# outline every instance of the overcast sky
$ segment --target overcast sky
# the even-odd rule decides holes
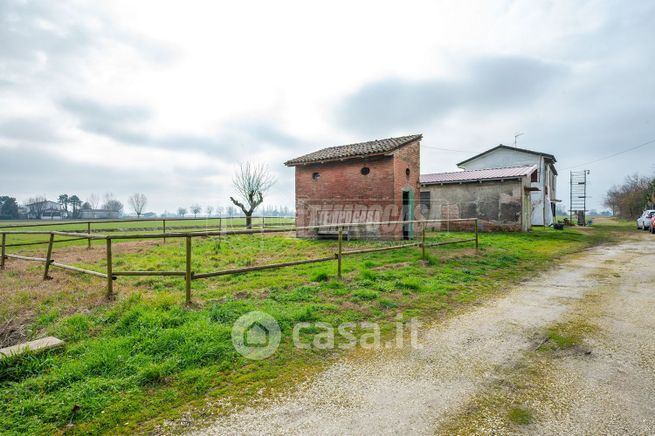
[[[421,164],[423,173],[456,170],[455,163],[500,143],[513,144],[515,132],[524,132],[517,145],[557,155],[559,173],[559,197],[568,205],[568,172],[571,167],[591,169],[591,207],[601,207],[603,192],[632,172],[653,173],[655,143],[609,159],[580,166],[655,138],[655,1],[361,1],[299,2],[137,1],[86,2],[0,0],[0,194],[14,195],[21,201],[36,195],[78,194],[82,198],[110,191],[125,203],[131,192],[144,192],[149,198],[148,210],[160,212],[195,203],[228,206],[232,174],[240,161],[266,162],[279,179],[266,203],[293,206],[293,170],[282,165],[287,159],[327,146],[416,133],[424,134]]]

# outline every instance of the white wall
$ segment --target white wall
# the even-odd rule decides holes
[[[556,179],[549,166],[545,165],[544,157],[536,154],[512,149],[500,148],[484,155],[460,165],[461,169],[469,170],[537,165],[539,177],[538,182],[530,184],[540,190],[531,193],[532,207],[532,225],[543,226],[548,226],[554,223],[551,207],[551,199],[555,199],[556,191]],[[555,181],[551,186],[551,180]],[[547,194],[545,186],[548,186]]]

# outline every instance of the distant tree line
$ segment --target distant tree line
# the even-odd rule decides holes
[[[113,212],[117,215],[121,215],[125,209],[123,203],[114,197],[113,193],[107,192],[101,204],[99,195],[93,193],[83,202],[77,194],[60,194],[55,202],[48,201],[44,196],[33,197],[27,200],[25,207],[21,208],[14,197],[0,196],[0,219],[36,218],[40,219],[44,217],[57,218],[69,218],[73,219],[87,217],[98,218],[97,214],[84,214],[85,210],[99,212],[106,211]],[[262,216],[290,216],[293,212],[286,206],[266,206],[260,207],[264,201],[264,195],[277,181],[266,165],[247,163],[241,164],[233,179],[233,186],[237,194],[228,198],[234,204],[226,207],[207,205],[204,210],[207,217],[216,216],[246,216],[246,227],[251,227],[253,213],[259,208]],[[139,218],[143,215],[148,201],[146,195],[141,193],[134,193],[128,199],[128,204],[130,208]],[[203,212],[203,206],[196,203],[188,207],[178,207],[177,216],[184,217],[190,212],[194,218]],[[164,212],[163,217],[170,216],[168,212]],[[144,216],[155,216],[151,212]]]
[[[607,193],[604,202],[604,206],[608,207],[615,216],[626,219],[634,219],[640,216],[643,210],[655,208],[655,177],[640,176],[639,174],[634,174],[626,177],[624,183],[620,185],[612,187]]]
[[[94,193],[89,196],[86,201],[82,201],[77,194],[60,194],[55,201],[48,201],[45,196],[36,196],[28,198],[21,207],[15,197],[7,196],[0,196],[0,219],[17,219],[32,218],[39,219],[50,217],[75,219],[82,218],[84,211],[108,211],[118,215],[122,215],[125,205],[109,192],[104,195],[102,202],[98,195]],[[140,217],[144,210],[147,203],[147,197],[140,193],[136,193],[129,197],[128,202],[132,210]]]
[[[18,219],[19,217],[18,202],[17,204],[16,198],[7,196],[0,196],[0,219]]]

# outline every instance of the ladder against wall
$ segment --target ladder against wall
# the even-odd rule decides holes
[[[570,176],[570,218],[571,222],[575,222],[574,217],[576,218],[578,225],[585,226],[586,224],[587,200],[587,190],[589,170],[584,170],[580,171],[571,171]]]

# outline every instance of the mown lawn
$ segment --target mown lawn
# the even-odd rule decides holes
[[[513,233],[481,234],[481,252],[475,253],[471,243],[430,249],[428,261],[423,262],[418,248],[353,256],[344,259],[344,280],[335,279],[336,263],[308,265],[193,282],[194,306],[184,308],[183,284],[178,278],[121,278],[114,284],[119,297],[115,302],[99,304],[80,295],[77,307],[69,297],[78,288],[100,297],[104,291],[102,280],[55,270],[53,274],[67,278],[51,286],[62,286],[61,292],[37,292],[26,277],[38,275],[42,267],[35,265],[13,273],[11,264],[0,275],[0,295],[11,309],[1,312],[4,318],[27,315],[31,337],[52,334],[67,341],[67,346],[61,350],[0,360],[0,431],[10,433],[94,432],[147,432],[166,419],[174,419],[190,409],[199,413],[208,407],[219,414],[228,399],[233,405],[289,386],[318,370],[340,351],[299,350],[292,346],[290,334],[295,322],[320,321],[335,325],[345,322],[373,321],[390,330],[399,312],[406,319],[417,316],[425,322],[438,319],[482,299],[501,293],[510,284],[554,265],[557,259],[593,245],[618,239],[627,226],[617,225],[584,230],[569,229],[561,231],[540,228],[529,234]],[[206,271],[334,252],[335,241],[305,241],[282,236],[232,237],[226,240],[202,239],[194,241],[193,270]],[[252,310],[263,310],[276,318],[282,330],[282,343],[277,353],[264,361],[250,362],[236,353],[231,342],[231,324],[241,315]],[[116,255],[117,269],[179,269],[183,263],[183,249],[179,241],[138,246]],[[87,262],[82,256],[76,264],[102,269],[101,262]],[[462,234],[437,234],[430,239],[459,238]],[[347,249],[364,243],[350,242]]]

